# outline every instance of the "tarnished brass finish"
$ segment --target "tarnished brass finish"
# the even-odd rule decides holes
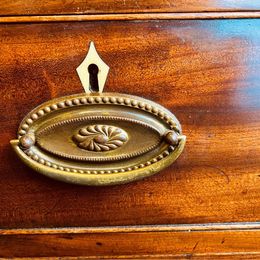
[[[86,149],[86,150],[100,152],[113,150],[120,147],[127,141],[128,141],[128,135],[123,129],[116,127],[108,125],[101,125],[95,124],[97,125],[91,125],[81,128],[73,137],[79,148]]]
[[[108,93],[95,93],[91,94],[81,94],[63,97],[46,102],[31,111],[21,122],[18,132],[18,139],[10,142],[18,155],[28,166],[41,173],[52,178],[71,183],[86,185],[111,185],[125,183],[152,175],[174,162],[183,150],[185,143],[185,138],[182,134],[180,124],[173,114],[161,106],[151,101],[139,97],[122,94]]]
[[[23,119],[18,130],[18,139],[10,142],[18,155],[28,166],[41,173],[52,178],[71,183],[86,185],[111,185],[125,183],[151,175],[166,167],[176,160],[184,148],[186,137],[182,135],[180,124],[174,115],[161,106],[153,102],[139,97],[115,93],[101,93],[108,74],[109,68],[97,53],[92,41],[87,55],[77,70],[78,74],[86,93],[58,98],[44,103],[33,110]]]

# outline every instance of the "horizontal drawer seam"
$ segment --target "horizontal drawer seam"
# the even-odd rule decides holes
[[[20,16],[0,16],[0,23],[25,23],[48,22],[68,22],[91,21],[104,21],[139,20],[176,20],[215,19],[239,19],[256,18],[260,18],[260,11],[237,11],[235,12],[214,12],[178,13],[129,13],[107,14],[95,14],[63,15],[36,15],[28,16],[24,15]]]
[[[260,230],[260,222],[232,222],[230,223],[218,223],[196,224],[185,224],[163,225],[146,225],[124,226],[115,226],[93,227],[76,227],[54,228],[36,228],[14,229],[0,229],[0,235],[34,234],[59,234],[68,233],[73,234],[96,233],[111,233],[148,232],[181,232],[204,231],[227,231]]]

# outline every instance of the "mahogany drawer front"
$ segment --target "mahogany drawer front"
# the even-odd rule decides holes
[[[260,20],[254,19],[237,20],[169,21],[124,22],[120,21],[18,24],[0,24],[0,51],[1,55],[0,72],[0,98],[1,102],[0,133],[1,146],[0,155],[0,191],[0,228],[57,227],[195,223],[254,221],[259,220],[260,185],[260,101],[259,75],[260,65]],[[99,52],[104,60],[111,68],[105,91],[125,93],[137,95],[156,101],[175,113],[182,123],[184,134],[188,136],[184,153],[173,165],[155,176],[131,184],[109,187],[85,187],[71,185],[55,181],[39,175],[28,168],[18,159],[12,150],[9,141],[15,137],[18,124],[26,113],[39,104],[52,98],[83,91],[75,69],[85,56],[90,39],[94,41]]]
[[[58,15],[65,14],[69,15],[74,14],[91,14],[122,13],[146,13],[150,12],[152,13],[159,12],[157,13],[182,12],[212,12],[216,11],[220,12],[233,11],[257,11],[260,9],[260,5],[259,1],[231,0],[167,0],[169,1],[161,0],[129,0],[125,1],[103,0],[81,1],[83,0],[55,0],[57,1],[49,0],[40,1],[28,0],[16,0],[10,1],[2,0],[0,7],[0,15],[4,16],[9,15]]]
[[[0,236],[0,255],[4,257],[35,257],[51,257],[51,259],[60,259],[60,257],[67,257],[64,259],[74,259],[79,256],[84,259],[185,259],[224,259],[228,260],[233,259],[259,259],[260,230],[226,231],[199,231],[193,232],[167,231],[139,232],[131,230],[123,230],[115,232],[111,228],[110,232],[103,232],[106,230],[102,229],[98,232],[80,233],[71,232],[73,233],[53,233],[49,230],[50,233],[25,233]]]

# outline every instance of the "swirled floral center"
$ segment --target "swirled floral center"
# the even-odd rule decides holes
[[[79,130],[73,137],[73,139],[78,146],[79,147],[86,150],[91,151],[100,152],[104,151],[108,151],[116,149],[120,147],[126,142],[128,141],[128,136],[126,132],[122,129],[121,128],[107,125],[90,125],[79,129]]]

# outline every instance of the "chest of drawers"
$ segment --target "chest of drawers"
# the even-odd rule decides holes
[[[185,258],[196,257],[205,259],[260,258],[260,187],[260,89],[259,85],[260,57],[260,4],[241,1],[93,1],[46,1],[36,2],[27,0],[10,2],[2,1],[0,9],[0,104],[0,146],[0,257],[74,257],[103,258]],[[15,137],[18,126],[24,115],[41,103],[56,97],[82,92],[78,77],[75,70],[85,56],[87,47],[91,40],[95,42],[98,51],[111,68],[105,91],[137,95],[158,102],[176,114],[182,123],[184,133],[187,137],[187,144],[181,157],[171,166],[154,176],[137,182],[109,187],[95,187],[77,186],[52,180],[38,174],[23,164],[16,156],[8,142]]]

